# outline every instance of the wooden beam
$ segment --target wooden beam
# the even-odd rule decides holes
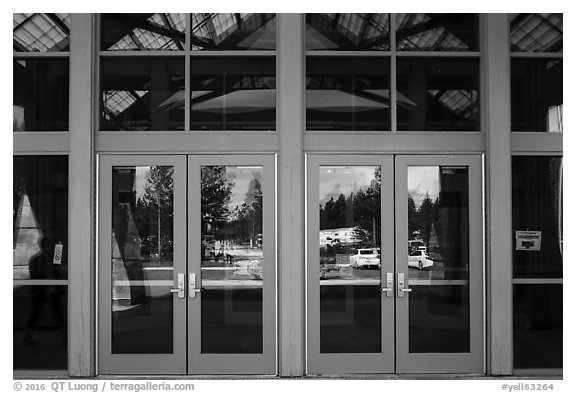
[[[95,333],[93,305],[94,287],[93,279],[94,275],[94,236],[93,213],[94,209],[93,178],[94,169],[93,158],[93,96],[92,87],[94,60],[93,18],[91,14],[71,14],[70,83],[70,126],[69,130],[70,144],[69,167],[69,293],[68,334],[69,332],[68,364],[70,376],[78,377],[94,375],[94,341]]]

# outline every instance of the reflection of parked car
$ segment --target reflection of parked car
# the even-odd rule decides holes
[[[378,249],[374,248],[367,248],[365,249],[358,249],[357,254],[350,256],[350,265],[355,268],[367,267],[380,268],[380,255]]]
[[[433,266],[433,261],[429,257],[424,250],[418,250],[411,252],[408,258],[408,266],[411,267],[421,269],[428,268]]]

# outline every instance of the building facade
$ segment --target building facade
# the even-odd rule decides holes
[[[15,376],[198,375],[269,375],[282,377],[377,374],[562,375],[562,175],[562,81],[563,14],[13,14],[13,139],[14,161],[13,194],[14,372]]]

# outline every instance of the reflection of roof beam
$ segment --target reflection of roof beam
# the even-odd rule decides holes
[[[170,19],[168,18],[166,13],[160,13],[159,15],[160,17],[163,21],[166,26],[172,31],[177,31],[174,27],[170,21]],[[179,50],[183,50],[184,48],[180,40],[174,40],[175,43]]]
[[[48,18],[53,22],[68,36],[70,35],[70,31],[67,25],[54,13],[47,13]]]
[[[458,31],[453,29],[453,26],[459,21],[453,18],[458,18],[458,14],[433,14],[433,18],[421,22],[412,26],[398,29],[396,33],[397,39],[397,43],[411,36],[441,27],[445,28],[447,32],[451,34],[463,43],[469,48],[475,46],[475,43],[470,42],[470,38],[467,34],[463,37],[458,37]],[[441,41],[434,45],[438,46]]]
[[[26,18],[19,24],[15,27],[13,28],[13,32],[20,28],[32,19],[36,14],[34,13],[31,14]]]
[[[333,20],[325,14],[320,13],[318,14],[313,14],[313,18],[310,24],[313,28],[319,29],[318,30],[321,34],[329,40],[333,42],[339,48],[345,48],[356,47],[357,45],[353,42],[340,31],[339,32],[338,27],[339,19],[341,14],[337,14]],[[332,30],[327,31],[322,29],[325,26],[332,26]]]
[[[107,42],[111,45],[115,44],[123,37],[134,31],[135,27],[170,38],[175,42],[184,42],[185,38],[185,33],[174,29],[170,27],[165,27],[149,21],[150,16],[155,15],[150,13],[151,14],[110,14],[110,17],[114,19],[116,24],[124,29],[111,36],[106,38]]]
[[[146,48],[138,38],[132,30],[128,35],[129,35],[130,39],[135,43],[139,50],[146,50]]]

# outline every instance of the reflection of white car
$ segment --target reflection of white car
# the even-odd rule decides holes
[[[355,268],[367,267],[380,268],[380,255],[377,248],[367,248],[365,249],[358,249],[357,254],[350,256],[350,265]]]
[[[429,257],[424,250],[418,250],[411,252],[408,258],[408,266],[411,267],[421,269],[428,268],[433,266],[433,261]]]

